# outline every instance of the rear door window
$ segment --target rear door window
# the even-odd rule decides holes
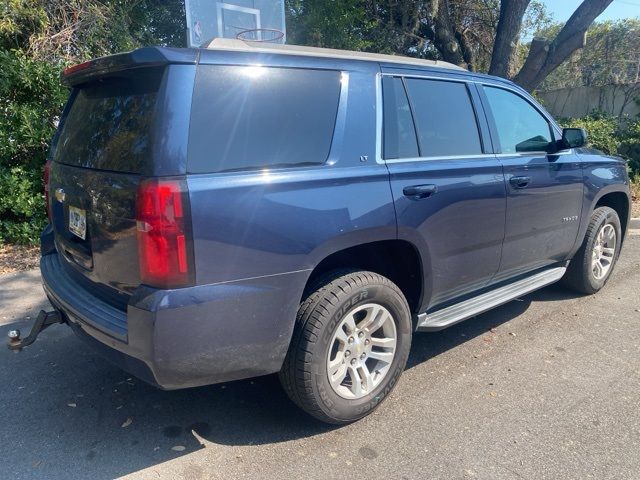
[[[462,156],[478,155],[482,154],[482,146],[475,114],[466,84],[461,82],[446,81],[411,78],[406,78],[405,81],[415,120],[421,157]]]
[[[188,170],[193,173],[202,173],[277,167],[315,165],[322,164],[327,160],[331,146],[339,101],[341,72],[337,71],[246,66],[201,65],[197,71],[189,138],[189,155]]]

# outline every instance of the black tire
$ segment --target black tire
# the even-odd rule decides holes
[[[582,245],[571,261],[562,282],[566,286],[580,293],[593,294],[600,290],[606,283],[612,274],[620,252],[622,236],[620,219],[614,209],[607,207],[599,207],[593,211]],[[593,268],[592,257],[598,236],[601,231],[607,225],[611,225],[615,231],[615,249],[610,268],[601,278],[597,278]]]
[[[378,274],[364,271],[346,273],[340,272],[329,278],[314,291],[309,293],[300,306],[291,344],[280,374],[280,380],[289,397],[302,409],[323,422],[334,424],[345,424],[360,419],[373,411],[393,389],[405,367],[409,353],[412,333],[411,313],[405,297],[397,286],[388,279]],[[395,353],[386,373],[377,386],[360,398],[344,398],[336,392],[329,381],[327,359],[331,358],[335,335],[347,314],[361,307],[366,308],[370,304],[383,306],[390,314],[395,327],[396,340]]]

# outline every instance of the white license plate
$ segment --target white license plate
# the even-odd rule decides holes
[[[77,207],[69,206],[69,231],[84,240],[85,240],[86,236],[86,211]]]

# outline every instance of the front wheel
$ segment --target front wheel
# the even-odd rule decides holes
[[[592,294],[600,290],[606,283],[610,277],[620,252],[622,236],[620,220],[615,210],[608,207],[598,207],[592,214],[582,246],[571,261],[563,281],[565,285],[581,293]]]
[[[406,299],[398,287],[387,278],[372,272],[360,271],[338,276],[311,293],[301,304],[291,345],[280,374],[281,383],[292,400],[305,411],[324,422],[336,424],[349,423],[365,416],[376,408],[394,387],[406,364],[410,348],[412,327],[410,311]]]

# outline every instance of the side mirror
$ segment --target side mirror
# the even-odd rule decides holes
[[[587,132],[582,128],[564,128],[562,134],[562,147],[567,149],[570,148],[578,148],[586,145],[587,141]]]

